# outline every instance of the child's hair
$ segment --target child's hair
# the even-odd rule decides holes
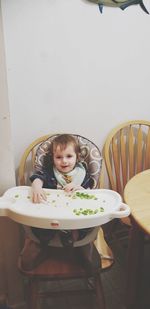
[[[56,136],[52,142],[51,147],[51,154],[53,157],[53,154],[55,151],[58,145],[62,151],[63,150],[70,144],[72,144],[74,148],[74,150],[77,156],[77,160],[79,157],[80,151],[80,147],[78,142],[77,139],[75,139],[72,135],[68,134],[61,134],[57,136]]]

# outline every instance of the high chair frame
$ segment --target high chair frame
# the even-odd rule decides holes
[[[21,260],[21,256],[19,257],[18,266],[21,273],[27,277],[29,281],[28,288],[28,309],[36,309],[37,307],[38,297],[51,297],[55,295],[65,295],[68,291],[46,292],[39,292],[39,283],[43,281],[65,280],[74,279],[81,279],[87,280],[86,291],[69,291],[69,294],[72,293],[87,293],[87,287],[89,292],[95,293],[98,309],[105,309],[105,303],[102,285],[101,283],[100,272],[109,268],[113,263],[113,257],[111,249],[108,246],[105,241],[103,232],[100,227],[98,232],[96,229],[97,237],[94,242],[94,247],[99,253],[99,269],[93,274],[87,274],[84,268],[84,265],[81,265],[78,260],[75,253],[76,248],[70,249],[57,248],[53,248],[51,257],[42,263],[37,267],[31,271],[25,271],[22,267]],[[28,146],[23,155],[20,163],[19,170],[19,185],[25,185],[27,180],[26,169],[30,172],[30,169],[34,167],[35,162],[39,166],[36,159],[37,147],[42,144],[54,135],[46,135],[41,137],[37,139]],[[31,240],[32,236],[30,233],[25,239],[25,246],[28,246]],[[100,175],[100,179],[102,179],[103,175]],[[31,154],[31,156],[28,163],[28,159]],[[93,280],[91,284],[91,276]],[[101,181],[98,180],[99,184]],[[76,136],[80,137],[79,135]]]

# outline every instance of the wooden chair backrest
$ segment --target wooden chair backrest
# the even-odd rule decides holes
[[[146,169],[150,168],[150,122],[142,120],[136,120],[123,123],[112,130],[106,139],[105,144],[103,150],[103,155],[105,162],[106,167],[111,189],[117,191],[123,196],[123,191],[126,184],[131,177],[140,172]]]

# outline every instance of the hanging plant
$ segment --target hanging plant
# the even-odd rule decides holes
[[[102,13],[103,9],[103,6],[109,6],[118,7],[122,9],[123,10],[127,8],[128,6],[135,5],[140,5],[140,6],[145,13],[149,14],[149,13],[145,6],[143,2],[143,0],[88,0],[88,1],[98,4],[100,12]]]

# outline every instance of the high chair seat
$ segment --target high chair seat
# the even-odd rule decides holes
[[[79,247],[88,244],[90,242],[94,241],[97,237],[98,232],[100,228],[98,227],[96,227],[82,239],[81,240],[77,240],[75,241],[73,246],[75,247]],[[57,233],[56,236],[49,241],[49,246],[56,247],[63,247],[62,243]],[[39,243],[39,241],[35,235],[33,233],[30,227],[28,226],[24,226],[24,230],[25,230],[27,236],[31,239],[38,243]]]

